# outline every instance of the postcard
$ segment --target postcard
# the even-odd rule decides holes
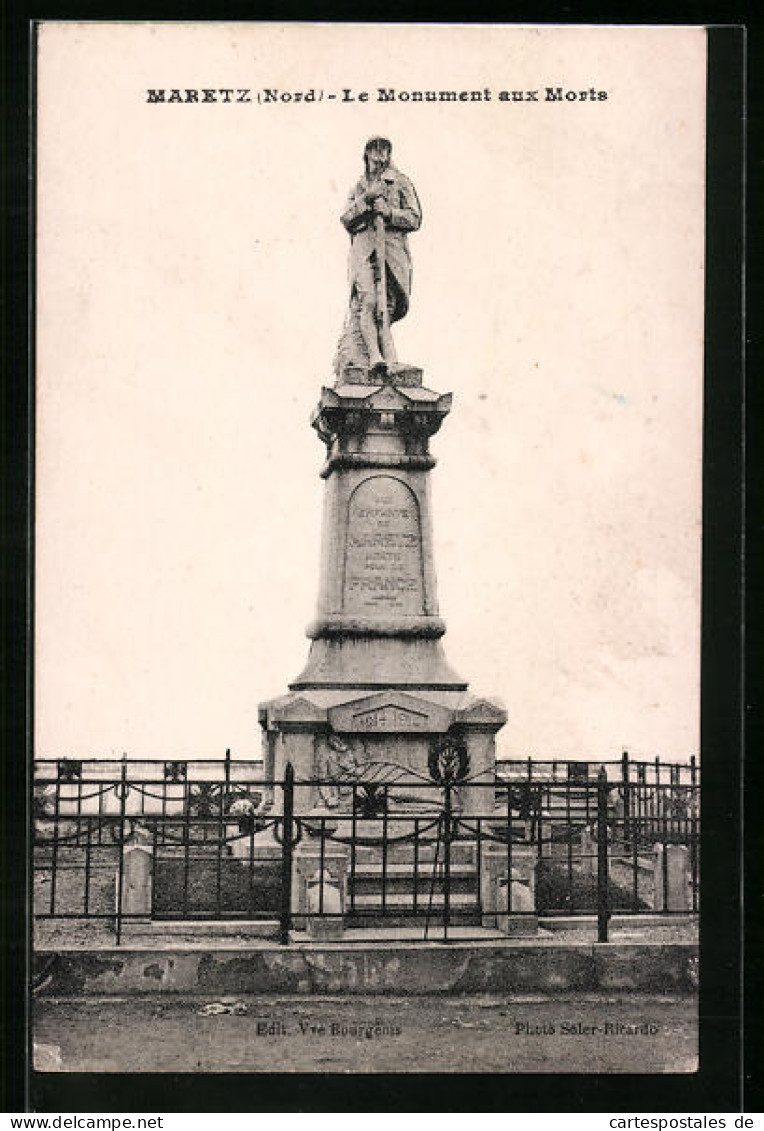
[[[698,919],[702,897],[700,683],[706,192],[706,29],[697,27],[41,21],[36,39],[35,710],[35,1067],[40,1072],[629,1074],[689,1074],[698,1070]]]

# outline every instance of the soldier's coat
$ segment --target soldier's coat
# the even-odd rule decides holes
[[[422,214],[420,204],[412,182],[391,163],[380,177],[384,187],[384,196],[391,208],[391,216],[385,220],[385,256],[387,268],[388,294],[394,300],[390,314],[390,322],[400,320],[408,311],[412,279],[412,269],[407,237],[408,231],[415,231],[421,226]],[[351,290],[358,274],[375,252],[376,246],[373,211],[364,196],[374,181],[364,176],[356,184],[350,192],[346,208],[340,219],[351,236],[350,269]]]

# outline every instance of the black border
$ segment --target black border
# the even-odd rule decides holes
[[[31,402],[27,380],[27,225],[30,220],[27,183],[31,19],[304,19],[429,20],[431,12],[370,0],[362,16],[353,11],[309,12],[304,4],[226,2],[224,11],[200,11],[200,4],[134,1],[126,13],[118,4],[88,0],[73,5],[53,0],[32,13],[18,2],[3,39],[7,149],[13,158],[4,164],[3,211],[8,228],[3,337],[7,358],[2,382],[3,460],[3,748],[0,756],[4,838],[2,995],[6,1025],[0,1101],[3,1111],[130,1111],[139,1099],[142,1110],[205,1111],[504,1111],[508,1105],[519,1111],[554,1111],[741,1111],[739,856],[742,716],[741,587],[743,389],[742,334],[744,31],[734,26],[712,27],[709,36],[706,408],[704,434],[703,687],[702,730],[704,894],[701,959],[701,1071],[694,1076],[447,1075],[392,1076],[103,1074],[33,1074],[28,1093],[25,1066],[25,883],[20,846],[25,843],[26,795],[25,767],[28,639],[27,538]],[[690,2],[668,13],[663,4],[633,4],[627,16],[592,10],[593,5],[539,2],[529,11],[488,11],[479,3],[468,13],[438,12],[439,19],[459,22],[749,24],[750,12]],[[754,82],[762,61],[753,49],[749,65]],[[756,1111],[752,1090],[745,1106]],[[754,806],[748,822],[761,822]]]

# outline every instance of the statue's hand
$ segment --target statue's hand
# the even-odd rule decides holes
[[[389,219],[391,215],[391,207],[384,197],[376,197],[373,202],[373,210],[376,214],[380,215],[385,219]]]

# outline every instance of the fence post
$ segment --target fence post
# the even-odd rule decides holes
[[[291,763],[286,763],[283,785],[282,850],[281,904],[280,927],[280,945],[288,945],[291,922],[292,883],[293,863],[294,768]]]
[[[125,852],[125,820],[127,787],[126,783],[127,773],[126,756],[123,756],[121,767],[120,792],[120,813],[118,867],[117,886],[116,929],[116,945],[121,946],[122,925]]]
[[[698,827],[698,797],[697,768],[695,755],[690,756],[690,787],[689,792],[690,802],[688,830],[688,837],[691,848],[690,860],[691,864],[692,899],[691,903],[693,912],[697,912],[698,908],[698,850],[699,846]]]
[[[632,839],[631,818],[631,799],[629,775],[629,756],[627,751],[623,751],[621,769],[622,782],[623,806],[624,843],[628,848],[631,844]]]
[[[608,844],[607,839],[608,829],[607,820],[608,788],[606,772],[604,766],[599,771],[597,783],[597,844],[598,942],[603,943],[608,942],[609,901],[608,896]]]
[[[53,843],[51,853],[51,874],[49,908],[50,915],[55,915],[56,889],[57,885],[58,865],[59,835],[61,808],[61,769],[60,761],[57,765],[54,795],[53,824]]]
[[[449,941],[448,934],[450,915],[450,891],[451,875],[450,871],[451,859],[451,831],[452,809],[451,786],[450,781],[446,780],[445,788],[443,820],[444,830],[443,838],[444,844],[444,864],[443,887],[444,901],[443,905],[444,921],[444,943]]]

